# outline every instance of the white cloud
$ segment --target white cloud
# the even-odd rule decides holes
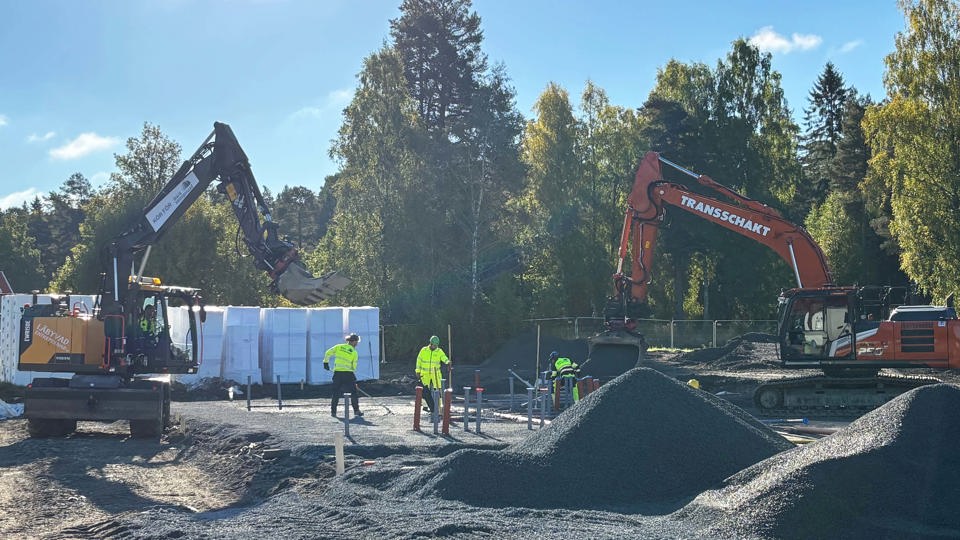
[[[331,114],[338,116],[342,110],[351,100],[354,92],[352,88],[350,89],[340,89],[332,91],[326,95],[321,104],[303,107],[290,115],[292,119],[310,118],[317,119],[323,119]]]
[[[92,175],[89,179],[91,184],[94,188],[98,187],[107,181],[110,177],[110,173],[101,171]]]
[[[92,132],[88,132],[80,135],[76,138],[63,146],[50,150],[49,155],[55,159],[66,160],[79,158],[94,152],[108,149],[120,142],[118,138],[112,137],[104,137]]]
[[[850,52],[860,47],[863,43],[862,38],[857,40],[851,41],[843,44],[840,48],[838,52],[841,54],[845,54]]]
[[[9,208],[21,206],[23,203],[33,201],[35,197],[39,196],[40,192],[32,187],[22,191],[13,193],[0,197],[0,210],[5,210]]]
[[[4,115],[0,114],[0,127],[2,127],[8,124],[8,118]]]
[[[775,32],[771,26],[767,26],[760,29],[749,39],[749,43],[764,52],[776,52],[786,54],[798,50],[807,50],[817,48],[822,42],[822,37],[812,34],[803,34],[793,33],[790,38],[784,36]]]
[[[51,139],[55,136],[55,132],[49,131],[43,135],[31,134],[27,137],[27,142],[32,143],[49,141]]]

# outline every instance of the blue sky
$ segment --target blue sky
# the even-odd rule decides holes
[[[327,155],[364,59],[389,39],[389,20],[398,16],[400,0],[0,0],[0,210],[57,189],[73,172],[80,172],[98,186],[115,170],[114,153],[125,153],[125,139],[139,135],[144,122],[156,124],[189,154],[207,137],[215,120],[230,124],[250,159],[258,182],[275,193],[287,185],[303,185],[318,191],[325,177],[338,169]],[[656,70],[672,58],[685,62],[704,62],[712,67],[729,51],[731,41],[744,36],[772,54],[791,108],[799,119],[809,91],[827,61],[832,61],[849,84],[877,99],[883,98],[884,57],[893,50],[895,34],[905,28],[895,0],[750,0],[649,2],[618,0],[474,0],[474,9],[482,18],[483,48],[491,62],[503,62],[517,92],[517,108],[529,119],[532,105],[551,80],[568,89],[575,104],[587,79],[605,89],[613,105],[640,107],[655,82]]]

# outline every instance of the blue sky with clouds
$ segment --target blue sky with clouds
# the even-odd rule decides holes
[[[125,153],[124,140],[140,134],[144,121],[157,125],[189,154],[207,137],[214,121],[229,122],[249,157],[259,183],[275,192],[287,185],[303,185],[315,190],[338,168],[327,153],[341,121],[341,111],[351,98],[363,59],[389,39],[389,20],[398,16],[400,0],[0,0],[0,209],[57,189],[73,172],[80,172],[98,186],[114,171],[114,153]],[[895,34],[905,28],[895,0],[752,0],[648,2],[619,0],[474,0],[474,9],[482,18],[483,48],[492,62],[503,62],[516,90],[518,110],[530,118],[532,105],[549,82],[558,82],[576,101],[588,78],[606,91],[614,105],[640,107],[654,83],[657,69],[671,59],[715,65],[739,36],[772,53],[790,106],[800,118],[809,90],[827,61],[832,61],[849,84],[877,99],[883,98],[883,57],[893,50]]]

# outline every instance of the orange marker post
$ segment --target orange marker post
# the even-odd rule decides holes
[[[421,431],[420,428],[421,406],[422,400],[423,387],[418,385],[416,388],[416,392],[414,410],[414,414],[413,429],[416,431]]]
[[[448,389],[444,390],[443,401],[442,433],[445,435],[449,434],[450,417],[451,413],[450,413],[452,398],[452,389]]]

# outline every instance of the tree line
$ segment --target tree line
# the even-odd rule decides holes
[[[715,65],[669,61],[658,70],[653,90],[640,103],[612,104],[603,89],[588,81],[577,97],[555,83],[547,84],[528,119],[518,111],[506,66],[491,65],[484,51],[481,21],[469,0],[404,0],[384,46],[364,59],[356,91],[329,152],[340,168],[320,186],[286,186],[276,194],[265,192],[281,231],[296,245],[315,274],[336,269],[354,279],[333,304],[380,306],[383,323],[410,327],[418,340],[451,323],[464,336],[462,356],[482,356],[533,318],[600,315],[610,293],[626,202],[640,157],[649,149],[774,208],[809,231],[825,253],[838,285],[913,285],[935,300],[960,290],[955,264],[960,252],[960,9],[956,0],[899,0],[906,23],[886,61],[885,94],[878,102],[849,85],[830,62],[812,85],[800,125],[793,118],[770,57],[739,38]],[[96,190],[80,172],[69,177],[58,190],[0,214],[0,261],[16,289],[95,292],[103,262],[100,249],[129,225],[181,164],[181,147],[148,122],[138,136],[129,138],[109,180]],[[772,319],[778,290],[794,285],[791,270],[770,250],[692,215],[668,208],[658,247],[648,303],[657,318]],[[153,251],[147,273],[163,276],[166,282],[202,287],[209,303],[275,306],[284,302],[269,293],[267,278],[246,261],[233,215],[218,193],[200,199]],[[694,191],[700,188],[668,174]]]

